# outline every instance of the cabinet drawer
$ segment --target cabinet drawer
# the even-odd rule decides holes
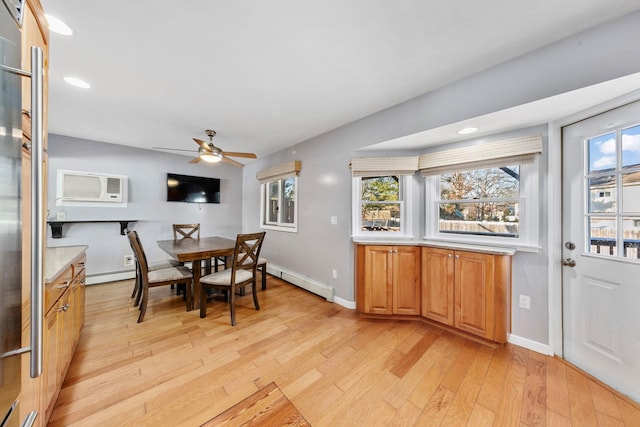
[[[72,268],[67,268],[63,273],[59,275],[57,279],[45,285],[45,304],[44,308],[46,313],[56,302],[70,285],[73,279]]]

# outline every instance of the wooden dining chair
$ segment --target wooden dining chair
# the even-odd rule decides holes
[[[134,287],[130,298],[135,300],[133,306],[138,306],[140,302],[142,293],[142,283],[141,278],[140,267],[137,261],[135,263],[135,276]],[[151,271],[169,267],[175,267],[181,264],[176,260],[168,259],[163,261],[150,262],[148,265],[149,271]],[[128,229],[124,229],[125,232],[128,238],[132,250],[134,250],[132,240],[132,238],[135,238],[134,235],[130,235],[131,231]]]
[[[186,310],[190,311],[193,307],[191,288],[193,276],[192,272],[184,266],[170,267],[150,271],[149,267],[143,247],[138,235],[136,231],[130,231],[130,239],[135,257],[140,269],[141,287],[140,315],[139,313],[138,323],[142,322],[145,315],[149,297],[149,288],[175,284],[184,284],[186,290],[185,294],[186,306]]]
[[[260,250],[265,236],[265,232],[258,232],[260,233],[238,234],[236,240],[233,257],[231,261],[231,268],[210,274],[200,278],[200,283],[195,285],[200,287],[200,318],[206,318],[206,308],[207,288],[212,288],[222,290],[226,292],[230,310],[231,323],[234,327],[236,323],[235,316],[235,307],[236,289],[251,284],[254,304],[256,310],[260,309],[257,296],[256,283],[256,273]]]
[[[184,238],[193,238],[200,239],[200,223],[194,223],[192,224],[173,224],[173,230],[174,240],[178,240]]]

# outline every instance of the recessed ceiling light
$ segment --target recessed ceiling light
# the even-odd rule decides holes
[[[53,32],[63,35],[68,36],[73,34],[72,29],[65,23],[59,19],[49,14],[45,14],[49,25],[49,29]]]
[[[86,82],[83,80],[73,77],[64,77],[64,82],[65,80],[68,84],[81,88],[86,89],[90,88],[90,84]]]
[[[475,132],[479,129],[478,128],[472,127],[468,127],[462,129],[457,132],[458,134],[463,135],[470,134]]]

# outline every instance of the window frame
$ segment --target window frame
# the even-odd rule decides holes
[[[518,164],[520,168],[520,196],[517,200],[519,204],[519,237],[464,234],[458,234],[454,232],[439,232],[439,204],[447,200],[440,200],[440,186],[441,174],[425,176],[425,239],[451,242],[493,246],[503,246],[514,247],[520,250],[535,252],[539,251],[539,193],[540,189],[539,176],[539,162],[537,155],[533,160],[514,163],[507,160],[504,164],[497,165],[496,167]],[[485,169],[486,165],[475,167],[471,164],[459,169],[452,168],[451,172],[460,172],[475,169]]]
[[[382,173],[376,176],[383,177],[397,176],[399,180],[399,198],[398,202],[376,202],[380,204],[389,203],[399,204],[400,208],[400,231],[368,231],[362,230],[362,218],[361,209],[363,202],[361,198],[362,190],[362,179],[373,178],[370,176],[356,176],[352,177],[352,237],[381,238],[379,237],[396,238],[413,238],[412,226],[413,212],[413,175],[402,175],[391,173],[388,174]]]
[[[299,184],[297,174],[267,181],[260,184],[260,192],[261,196],[260,205],[260,229],[297,233],[298,229],[298,202]],[[294,217],[292,223],[282,222],[281,216],[285,210],[279,208],[284,203],[283,186],[285,179],[294,179],[294,193],[293,200],[294,204],[293,213]],[[269,208],[268,203],[269,198],[268,193],[271,183],[277,183],[278,189],[278,219],[274,222],[268,221],[267,209]]]

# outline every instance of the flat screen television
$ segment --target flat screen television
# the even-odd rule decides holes
[[[220,179],[216,178],[200,177],[176,174],[171,173],[167,173],[167,201],[172,202],[205,203],[220,203]]]

